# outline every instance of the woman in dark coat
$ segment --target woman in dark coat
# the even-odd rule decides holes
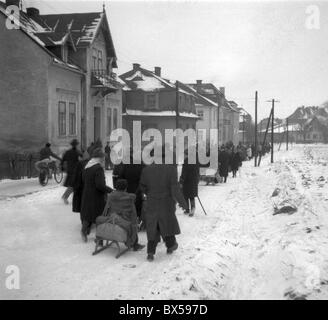
[[[79,143],[75,138],[71,143],[72,148],[70,150],[66,151],[63,157],[62,162],[64,169],[66,172],[66,176],[65,181],[63,185],[67,188],[63,195],[62,194],[62,198],[65,204],[68,204],[68,198],[73,191],[74,176],[76,167],[79,161],[79,157],[82,157],[82,153],[77,149],[77,147]]]
[[[241,165],[242,161],[242,158],[239,151],[237,150],[232,153],[230,164],[232,172],[233,172],[233,178],[235,178],[238,170]]]
[[[82,160],[77,164],[76,169],[74,174],[73,185],[73,194],[72,207],[72,211],[80,213],[81,211],[81,207],[83,188],[83,182],[82,177],[84,169],[89,160],[89,156],[88,152],[84,152]],[[81,221],[82,223],[82,219],[81,217]]]
[[[195,209],[195,199],[198,195],[198,187],[200,174],[198,161],[194,164],[188,163],[188,157],[186,157],[182,168],[182,172],[180,178],[180,184],[182,184],[182,186],[183,194],[187,204],[187,209],[185,210],[185,214],[189,214],[190,218],[194,215]],[[190,206],[189,208],[189,204],[190,202]]]
[[[84,170],[82,177],[83,188],[81,206],[81,210],[82,228],[81,233],[83,241],[87,241],[87,236],[90,232],[91,227],[94,222],[98,216],[102,214],[106,203],[106,194],[112,192],[112,189],[106,185],[104,170],[104,159],[105,155],[99,147],[93,151],[92,158],[87,164]]]
[[[146,222],[146,229],[148,242],[147,249],[148,254],[147,258],[149,261],[153,261],[157,245],[160,240],[160,235],[164,239],[167,249],[167,253],[170,254],[178,248],[175,235],[180,234],[180,230],[177,218],[175,214],[176,208],[176,201],[178,201],[183,208],[186,208],[186,204],[179,190],[177,175],[177,168],[175,165],[159,164],[152,164],[145,167],[142,172],[140,182],[141,191],[145,194],[147,201],[145,216]]]
[[[219,156],[219,160],[218,158],[219,164],[219,173],[221,177],[224,177],[224,182],[226,183],[229,171],[229,166],[230,158],[229,154],[224,147],[220,149]]]

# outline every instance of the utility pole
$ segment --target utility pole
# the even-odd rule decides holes
[[[257,140],[257,111],[258,97],[258,93],[256,90],[255,95],[255,137],[254,135],[255,139],[255,150],[254,165],[256,168],[257,164],[257,156],[258,148],[257,143],[258,145]]]
[[[274,161],[274,109],[275,103],[279,102],[278,100],[272,99],[272,108],[271,113],[272,111],[271,126],[271,163],[275,162]],[[266,101],[269,102],[271,101]]]
[[[218,150],[220,147],[220,139],[219,141],[220,137],[220,106],[221,100],[219,94],[217,96],[217,102],[218,106],[217,111],[217,123],[218,135],[217,139],[218,137]]]
[[[176,81],[176,103],[175,107],[176,115],[176,129],[180,128],[179,127],[179,88],[178,81]]]
[[[245,145],[245,114],[243,114],[243,145]]]
[[[289,123],[288,118],[287,116],[286,123],[287,128],[286,131],[287,135],[286,140],[286,149],[288,152],[289,137]]]

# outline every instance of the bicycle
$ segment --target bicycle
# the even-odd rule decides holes
[[[35,165],[39,172],[39,177],[38,175],[39,182],[41,186],[46,186],[51,178],[53,173],[55,181],[59,184],[62,182],[63,178],[63,172],[62,170],[59,162],[53,160],[49,160],[49,162],[37,162]]]

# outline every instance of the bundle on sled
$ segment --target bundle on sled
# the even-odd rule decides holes
[[[202,170],[201,168],[200,177],[200,181],[204,181],[206,184],[207,185],[211,184],[214,185],[222,182],[222,179],[220,175],[219,176],[219,171],[211,168],[205,168]]]
[[[115,214],[110,215],[112,216],[99,216],[96,221],[96,246],[93,255],[95,255],[104,250],[108,248],[112,245],[116,245],[118,249],[118,253],[115,258],[118,258],[129,250],[133,247],[128,243],[128,232],[121,226],[118,224],[122,224],[122,218]],[[123,251],[119,243],[123,243],[126,247]]]

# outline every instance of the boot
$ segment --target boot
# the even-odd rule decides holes
[[[176,242],[173,246],[167,249],[167,254],[171,254],[176,250],[177,250],[178,247],[178,243]]]
[[[137,245],[136,243],[133,247],[133,251],[137,251],[142,250],[145,246],[146,245],[142,245],[137,243]]]
[[[148,254],[147,256],[147,260],[150,262],[152,262],[154,259],[154,255],[152,254]]]
[[[190,213],[189,216],[189,217],[193,217],[195,213],[195,208],[192,208]]]

